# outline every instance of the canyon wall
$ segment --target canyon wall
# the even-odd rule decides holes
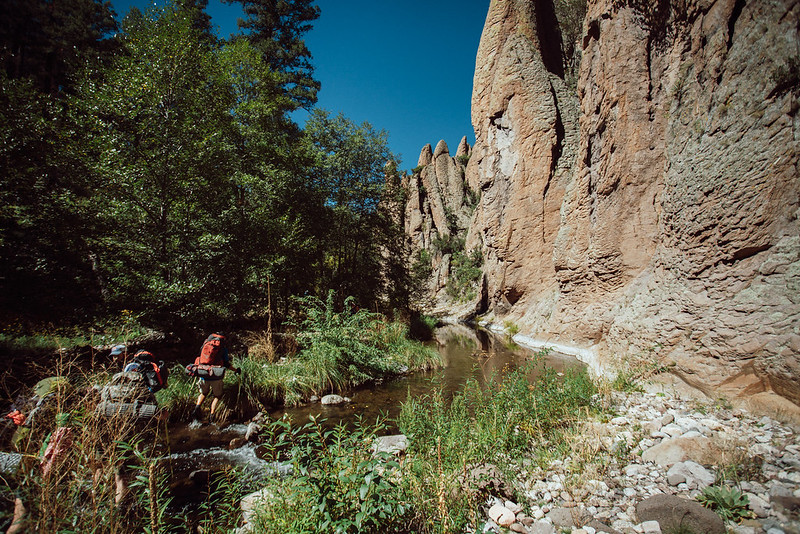
[[[495,322],[513,321],[529,338],[572,347],[589,357],[596,368],[620,368],[634,361],[673,364],[676,377],[707,394],[757,395],[774,392],[795,404],[782,407],[794,410],[800,402],[800,189],[797,60],[800,53],[800,2],[788,0],[657,0],[590,0],[580,42],[582,53],[576,89],[566,83],[553,0],[492,0],[477,57],[471,108],[476,140],[465,173],[466,186],[481,194],[466,231],[466,248],[479,247],[483,253],[484,286],[473,307]]]

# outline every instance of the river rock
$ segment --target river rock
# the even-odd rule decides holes
[[[562,507],[555,507],[547,513],[547,518],[551,520],[553,524],[559,527],[570,527],[577,526],[583,523],[584,516],[581,511],[574,508]]]
[[[690,460],[683,462],[679,462],[671,466],[667,473],[668,476],[679,477],[683,477],[690,488],[702,489],[715,483],[715,475],[699,464]]]
[[[228,448],[232,450],[240,448],[244,446],[248,443],[248,440],[244,437],[236,437],[238,438],[233,438],[229,443],[229,444]]]
[[[666,439],[659,444],[644,451],[642,455],[642,460],[653,462],[664,467],[668,467],[676,463],[691,460],[704,464],[712,464],[716,460],[711,442],[708,438],[702,437],[687,438],[675,437],[676,438]]]
[[[374,444],[374,451],[376,454],[381,453],[387,453],[391,455],[399,456],[401,453],[405,452],[408,447],[408,440],[406,436],[402,434],[397,435],[385,436],[377,437]]]
[[[767,517],[770,504],[763,499],[757,495],[752,493],[745,493],[745,496],[747,496],[749,501],[748,508],[754,513],[756,517],[763,518]]]
[[[688,528],[697,533],[704,534],[725,534],[725,527],[721,518],[715,513],[695,501],[669,495],[656,495],[642,501],[636,505],[636,514],[640,521],[657,521],[661,527],[662,531],[668,531],[683,528]]]
[[[266,505],[275,499],[275,495],[269,489],[265,488],[242,497],[240,503],[240,507],[242,511],[242,517],[244,525],[237,530],[237,534],[247,534],[253,532],[254,526],[253,522],[258,509]]]
[[[346,402],[346,398],[339,395],[334,394],[330,394],[322,397],[321,404],[326,405],[337,405],[342,404]]]
[[[245,434],[245,440],[250,441],[254,441],[258,439],[263,427],[264,426],[257,422],[250,422],[247,427]]]
[[[490,508],[488,513],[489,517],[499,525],[507,528],[514,523],[516,518],[514,513],[501,504],[497,503]]]
[[[548,522],[542,521],[538,521],[533,524],[530,530],[531,534],[555,534],[555,529],[553,524]]]

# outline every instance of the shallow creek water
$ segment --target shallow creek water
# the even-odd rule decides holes
[[[403,402],[410,398],[421,398],[439,388],[446,399],[452,397],[470,377],[483,384],[492,376],[519,367],[534,358],[535,352],[515,345],[503,337],[462,325],[447,325],[436,330],[432,346],[436,347],[443,360],[443,368],[428,372],[415,373],[349,391],[343,392],[352,401],[338,406],[324,406],[318,402],[302,406],[273,411],[269,415],[273,420],[289,414],[299,424],[304,424],[311,415],[327,420],[328,424],[352,423],[360,416],[365,423],[372,423],[379,417],[388,418],[389,432],[396,432],[391,421],[399,415]],[[262,460],[256,444],[248,443],[230,450],[230,441],[244,436],[248,427],[242,423],[220,428],[212,424],[202,425],[176,425],[170,429],[170,449],[173,453],[164,459],[171,464],[171,485],[176,504],[199,497],[202,488],[207,486],[208,474],[228,466],[235,466],[243,470],[255,488],[260,480],[273,475],[283,467]],[[545,364],[559,372],[584,365],[572,357],[550,352],[545,357]]]

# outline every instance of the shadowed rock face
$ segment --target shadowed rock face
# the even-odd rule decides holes
[[[770,389],[799,404],[800,396],[796,381],[800,374],[800,194],[798,92],[771,75],[798,55],[800,4],[795,0],[689,0],[682,3],[611,0],[590,1],[584,27],[577,93],[565,86],[553,42],[551,1],[494,0],[490,6],[476,61],[472,107],[476,142],[466,170],[466,181],[481,197],[468,231],[467,248],[483,247],[489,312],[510,319],[534,337],[593,350],[599,364],[612,364],[616,354],[676,362],[680,377],[709,394],[720,387],[734,393],[758,393]]]

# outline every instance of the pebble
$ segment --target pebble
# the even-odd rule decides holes
[[[588,425],[590,431],[584,439],[577,438],[575,442],[600,441],[605,445],[589,459],[576,453],[570,458],[554,461],[546,468],[534,467],[536,463],[526,462],[525,480],[519,480],[528,503],[496,502],[487,524],[502,525],[514,532],[538,534],[556,534],[549,518],[550,511],[561,508],[569,516],[594,518],[623,534],[662,534],[658,522],[636,523],[636,504],[647,497],[664,493],[694,500],[701,493],[700,489],[715,483],[719,474],[712,465],[699,465],[693,458],[672,465],[667,469],[651,462],[642,462],[641,454],[668,438],[708,437],[710,442],[730,446],[724,452],[744,465],[754,461],[763,462],[758,480],[729,480],[728,485],[741,488],[750,500],[749,508],[757,518],[729,525],[729,534],[800,534],[800,517],[784,515],[785,510],[776,510],[769,504],[773,497],[800,497],[800,438],[796,430],[768,417],[755,418],[743,409],[723,410],[670,396],[644,393],[611,393],[611,400],[620,415],[605,423],[593,422]],[[602,465],[602,475],[584,479],[571,473],[571,465]],[[572,528],[571,534],[600,534],[594,527],[585,525]],[[498,515],[499,508],[505,511],[506,516]]]

